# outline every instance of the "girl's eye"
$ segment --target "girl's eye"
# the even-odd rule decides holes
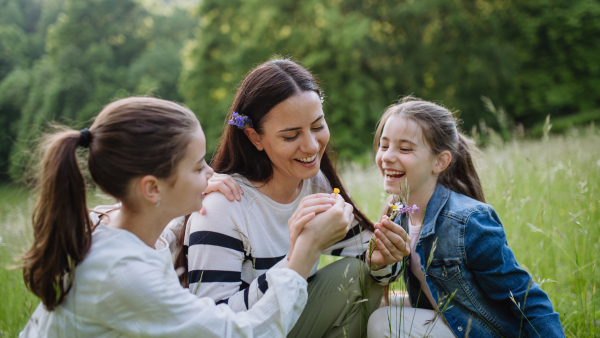
[[[324,124],[322,124],[318,127],[315,127],[311,129],[318,131],[319,130],[325,129],[324,128]]]
[[[389,146],[380,145],[380,148],[383,149],[387,149],[388,147]]]
[[[400,150],[404,152],[410,152],[413,150],[409,148],[401,148]]]
[[[201,172],[205,169],[205,166],[202,166],[201,168],[196,171]]]
[[[299,135],[300,134],[297,134],[292,137],[289,137],[283,136],[284,140],[289,141],[295,140]]]

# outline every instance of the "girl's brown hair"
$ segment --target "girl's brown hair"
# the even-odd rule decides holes
[[[277,59],[262,63],[247,74],[236,94],[227,119],[224,123],[224,130],[211,165],[216,173],[232,174],[237,173],[252,181],[267,182],[273,177],[273,165],[266,152],[258,150],[252,143],[241,129],[227,123],[233,112],[248,116],[253,123],[253,127],[258,134],[262,134],[263,122],[271,109],[293,95],[308,91],[313,91],[322,97],[322,92],[315,77],[306,69],[300,65],[288,59]],[[335,168],[335,153],[328,144],[320,163],[320,169],[332,187],[337,187],[345,201],[353,205],[355,218],[360,224],[363,229],[374,231],[373,225],[367,217],[358,209],[344,188]],[[187,260],[183,253],[178,256],[176,267],[187,269]],[[179,245],[183,247],[185,228],[181,233],[179,239]],[[184,274],[179,278],[183,286],[187,286]]]
[[[36,296],[40,297],[47,310],[51,311],[61,304],[71,287],[76,266],[83,261],[91,246],[93,226],[88,213],[85,182],[77,160],[76,151],[79,144],[89,147],[88,168],[94,182],[105,192],[126,204],[135,207],[135,203],[128,201],[131,180],[148,174],[164,179],[174,179],[175,168],[184,155],[192,134],[199,126],[198,120],[190,110],[175,103],[153,98],[134,97],[119,100],[107,105],[96,118],[89,130],[89,137],[86,141],[84,132],[66,129],[46,137],[41,144],[45,146],[38,183],[40,193],[32,218],[34,234],[34,242],[31,248],[22,258],[25,284]]]
[[[457,126],[457,120],[449,110],[439,105],[410,96],[408,96],[387,108],[378,123],[373,144],[375,154],[379,146],[380,138],[384,125],[391,116],[396,115],[404,117],[415,122],[421,127],[425,141],[432,153],[437,155],[446,150],[452,154],[452,160],[450,166],[439,175],[438,181],[449,189],[485,203],[483,191],[478,175],[474,166],[471,151],[474,147],[474,142],[458,131]]]

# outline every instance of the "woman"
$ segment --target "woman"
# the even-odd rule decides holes
[[[287,60],[273,60],[260,65],[247,76],[237,92],[223,136],[213,162],[216,172],[230,175],[243,187],[244,195],[239,201],[231,203],[223,194],[209,194],[206,199],[206,216],[196,212],[189,218],[184,250],[188,252],[189,284],[190,291],[201,297],[209,296],[219,303],[227,303],[235,312],[251,309],[271,287],[265,279],[265,272],[289,264],[289,250],[297,246],[296,238],[303,228],[295,226],[297,220],[307,215],[318,214],[328,209],[333,202],[330,194],[336,187],[347,202],[352,203],[345,191],[331,161],[328,149],[329,133],[322,109],[322,94],[312,74],[294,62]],[[344,238],[322,253],[353,258],[341,260],[316,272],[316,263],[310,274],[308,307],[291,333],[290,337],[305,337],[364,336],[368,315],[379,306],[382,289],[378,284],[386,285],[397,276],[404,248],[380,247],[371,255],[367,255],[368,244],[374,227],[359,210],[354,208],[355,222]]]
[[[343,237],[352,218],[352,209],[339,197],[327,212],[297,220],[305,229],[296,242],[287,268],[271,271],[266,279],[273,286],[254,307],[245,313],[236,313],[224,305],[218,307],[210,298],[197,298],[181,287],[171,261],[171,253],[160,240],[162,250],[154,246],[169,220],[201,209],[204,191],[213,171],[205,162],[205,137],[198,121],[190,110],[172,102],[150,98],[128,98],[111,103],[102,110],[90,128],[80,131],[66,130],[50,135],[47,140],[40,178],[40,196],[33,214],[34,243],[22,259],[25,284],[42,302],[20,336],[25,337],[118,337],[133,336],[158,337],[284,337],[295,323],[306,301],[306,279],[321,251]],[[118,213],[103,207],[88,215],[85,183],[75,155],[79,146],[89,149],[88,167],[95,184],[122,204]],[[327,229],[305,223],[312,217],[314,222],[326,222],[333,225]]]

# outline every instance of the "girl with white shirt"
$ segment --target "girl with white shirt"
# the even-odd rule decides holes
[[[90,128],[79,131],[65,129],[49,136],[43,143],[45,150],[39,179],[40,195],[33,214],[34,244],[23,257],[23,269],[26,286],[42,300],[20,337],[33,337],[284,337],[295,324],[307,300],[307,278],[321,251],[344,237],[353,218],[352,207],[337,196],[328,212],[307,215],[296,222],[304,228],[291,252],[287,267],[270,271],[266,278],[271,288],[249,311],[236,313],[226,305],[216,305],[211,298],[198,298],[180,286],[166,243],[157,240],[168,222],[175,218],[201,209],[204,191],[213,171],[205,162],[205,138],[197,118],[190,110],[175,103],[153,98],[127,98],[111,103],[102,110]],[[119,213],[107,208],[99,208],[87,214],[85,181],[77,160],[78,147],[89,148],[87,166],[96,185],[120,202]]]

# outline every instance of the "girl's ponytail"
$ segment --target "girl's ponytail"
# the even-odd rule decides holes
[[[47,146],[43,156],[39,182],[40,195],[35,207],[32,219],[34,234],[34,242],[30,250],[22,257],[24,280],[29,289],[40,298],[48,311],[52,311],[61,303],[70,289],[74,274],[74,269],[84,258],[90,249],[92,226],[87,209],[85,181],[77,161],[76,152],[82,133],[68,129],[52,135],[44,142]]]
[[[440,174],[439,182],[448,188],[459,193],[485,203],[485,199],[482,187],[471,156],[471,151],[474,147],[474,142],[461,133],[458,133],[458,144],[454,153],[453,151],[453,159],[449,168]]]

